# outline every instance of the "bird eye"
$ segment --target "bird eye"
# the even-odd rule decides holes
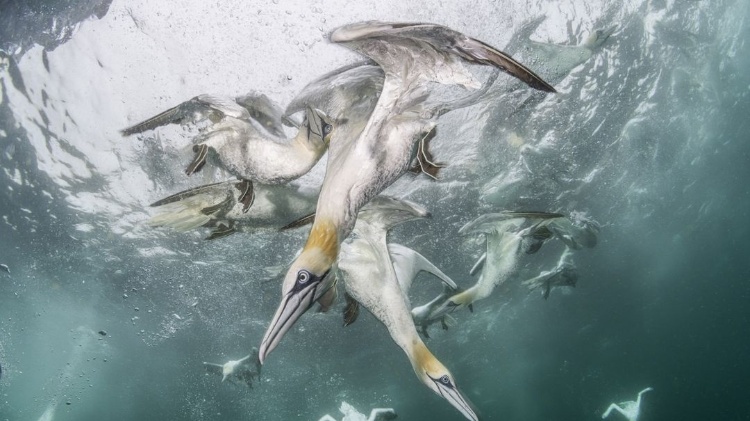
[[[307,283],[309,281],[310,277],[310,273],[304,270],[302,270],[298,272],[297,281],[298,284],[303,285]]]
[[[448,376],[447,375],[443,375],[439,380],[440,382],[446,385],[450,385],[450,380]]]
[[[324,135],[328,135],[332,130],[333,129],[332,125],[328,124],[325,124],[323,127],[323,133]]]

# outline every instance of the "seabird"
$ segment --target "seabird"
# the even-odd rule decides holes
[[[365,415],[357,410],[351,405],[344,401],[342,401],[339,410],[344,416],[340,421],[384,421],[396,419],[397,415],[393,408],[373,408],[370,413],[369,417],[365,418]],[[330,415],[326,414],[317,421],[338,421]]]
[[[463,235],[481,233],[485,234],[486,244],[486,252],[479,260],[471,271],[475,271],[483,260],[482,272],[476,284],[469,288],[448,298],[426,319],[431,320],[443,317],[448,313],[471,305],[476,301],[486,298],[491,294],[495,287],[505,282],[513,273],[517,264],[520,254],[524,249],[524,242],[532,241],[532,250],[536,251],[541,237],[539,233],[543,231],[550,220],[565,217],[561,214],[538,212],[502,212],[482,215],[464,226],[458,232]]]
[[[411,314],[406,295],[398,281],[396,272],[392,263],[386,240],[388,230],[397,224],[428,216],[426,210],[417,204],[403,200],[396,200],[381,196],[377,196],[361,211],[354,229],[356,234],[342,244],[340,258],[337,266],[339,274],[349,296],[370,311],[387,329],[392,339],[406,354],[418,379],[434,392],[446,400],[470,420],[478,419],[473,409],[457,388],[455,379],[448,369],[430,352],[418,334]]]
[[[195,157],[186,170],[187,176],[201,170],[212,150],[221,167],[238,178],[250,182],[248,190],[241,198],[246,211],[253,203],[253,183],[272,184],[282,184],[294,180],[308,172],[318,161],[326,150],[332,133],[334,129],[324,112],[308,107],[305,111],[305,119],[292,139],[286,139],[279,135],[283,130],[280,110],[264,94],[253,94],[234,101],[205,95],[201,95],[134,126],[123,130],[123,135],[128,135],[167,124],[181,122],[195,115],[207,115],[214,123],[207,132],[195,138],[193,149]]]
[[[203,363],[209,373],[222,375],[222,382],[228,379],[233,382],[238,381],[243,383],[252,388],[252,384],[253,380],[260,377],[261,369],[261,365],[257,358],[258,354],[257,348],[253,348],[252,353],[238,360],[230,360],[223,364],[219,364],[207,362]]]
[[[337,258],[340,244],[351,232],[361,207],[407,171],[415,145],[428,137],[435,127],[437,118],[449,110],[474,104],[490,88],[487,84],[477,93],[451,104],[427,102],[433,82],[471,87],[479,87],[462,62],[488,65],[507,72],[537,89],[554,93],[553,88],[520,63],[486,44],[443,26],[431,24],[365,22],[343,26],[333,31],[329,39],[361,53],[375,61],[385,72],[383,88],[374,110],[363,130],[356,138],[349,137],[346,130],[336,133],[341,123],[335,120],[327,167],[316,209],[315,219],[303,251],[291,265],[283,281],[281,302],[263,338],[260,348],[260,361],[264,360],[292,325],[331,285],[323,282]]]
[[[155,208],[156,214],[149,219],[148,224],[152,226],[167,226],[178,231],[187,231],[201,227],[213,229],[206,239],[216,239],[238,232],[250,232],[266,229],[280,229],[314,211],[318,193],[317,189],[290,184],[269,185],[256,183],[253,189],[255,196],[253,206],[247,211],[243,210],[245,206],[240,200],[250,186],[247,180],[235,180],[203,185],[180,192],[152,203],[151,207]]]
[[[650,387],[647,388],[639,392],[636,401],[629,401],[623,402],[619,404],[612,403],[602,415],[602,419],[608,417],[610,413],[613,409],[616,410],[624,416],[629,421],[637,421],[640,415],[640,410],[641,398],[644,393],[654,390]]]
[[[530,290],[537,289],[541,289],[545,301],[549,296],[550,292],[553,287],[559,287],[564,286],[575,287],[578,279],[578,271],[572,259],[572,252],[570,248],[566,247],[561,256],[556,267],[551,270],[542,272],[537,276],[522,282],[522,285],[527,286]]]

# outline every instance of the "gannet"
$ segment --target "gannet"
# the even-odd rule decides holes
[[[368,417],[354,408],[353,406],[342,400],[339,410],[344,416],[340,421],[383,421],[397,419],[397,414],[393,408],[373,408]],[[330,415],[326,414],[317,421],[338,421]]]
[[[479,86],[462,62],[493,66],[519,78],[536,89],[553,92],[553,88],[520,63],[486,44],[440,25],[365,22],[343,26],[333,31],[329,39],[372,58],[386,72],[383,88],[374,110],[362,132],[355,139],[334,120],[335,133],[331,141],[326,172],[317,204],[315,219],[302,253],[291,265],[283,281],[281,302],[263,338],[260,348],[261,363],[292,325],[330,286],[322,282],[336,260],[341,242],[351,233],[360,208],[407,171],[415,144],[425,139],[435,127],[437,118],[448,110],[473,104],[478,98],[474,94],[452,104],[427,104],[431,82],[475,87]]]
[[[544,79],[553,83],[560,83],[573,69],[589,60],[592,56],[616,30],[617,26],[594,30],[578,45],[562,45],[532,41],[528,38],[541,23],[545,19],[537,19],[524,26],[521,32],[527,39],[519,39],[517,43],[518,47],[514,54],[525,61],[546,63],[539,73]]]
[[[482,215],[464,226],[459,230],[459,234],[465,235],[476,233],[484,233],[486,240],[486,254],[479,259],[484,261],[482,272],[476,284],[465,290],[450,297],[429,316],[427,320],[432,320],[442,317],[447,313],[470,305],[476,301],[486,298],[491,294],[495,287],[505,282],[512,274],[517,264],[520,253],[524,250],[523,246],[524,240],[535,240],[550,220],[564,217],[560,214],[537,212],[502,212]],[[534,245],[534,251],[539,249]]]
[[[338,267],[339,274],[349,296],[370,311],[388,330],[393,340],[406,354],[418,379],[434,392],[445,399],[463,414],[467,419],[474,420],[478,419],[470,405],[461,394],[451,373],[429,350],[417,333],[407,301],[406,295],[399,284],[395,270],[391,260],[386,241],[387,231],[394,226],[403,222],[427,216],[426,210],[417,204],[376,196],[360,213],[355,228],[355,236],[342,244]]]
[[[545,300],[549,297],[551,288],[559,286],[566,286],[575,287],[578,279],[578,271],[572,259],[572,252],[570,248],[566,247],[561,256],[556,267],[548,271],[544,271],[537,276],[522,282],[522,285],[526,286],[531,290],[539,288],[542,289],[542,294]]]
[[[219,364],[207,362],[203,363],[209,373],[222,374],[222,382],[228,379],[231,381],[239,381],[246,384],[252,388],[252,384],[253,380],[260,377],[261,371],[261,366],[257,357],[258,353],[257,348],[253,348],[252,353],[238,360],[230,360],[223,364]]]
[[[323,111],[308,107],[305,111],[305,119],[293,139],[285,139],[278,134],[282,132],[281,111],[264,95],[255,94],[244,97],[236,102],[206,95],[201,95],[134,126],[123,130],[123,135],[128,135],[167,124],[185,121],[194,114],[207,115],[214,123],[207,132],[196,137],[194,143],[195,158],[185,171],[190,175],[200,170],[206,162],[210,150],[214,153],[220,166],[240,179],[250,181],[249,189],[242,198],[246,211],[253,202],[253,183],[276,184],[287,183],[307,173],[318,161],[326,150],[334,128]]]
[[[612,403],[603,414],[602,417],[603,419],[609,416],[610,412],[614,409],[623,415],[629,421],[637,421],[640,415],[640,408],[641,398],[644,393],[654,390],[650,387],[647,388],[639,392],[636,401],[629,401],[623,402],[619,404]]]
[[[475,285],[450,297],[438,306],[433,305],[434,311],[425,318],[427,324],[432,323],[443,317],[448,313],[470,305],[474,302],[489,296],[495,287],[503,283],[512,275],[521,253],[533,254],[537,252],[545,242],[557,237],[571,249],[578,249],[582,247],[592,247],[596,244],[599,225],[595,222],[574,213],[570,218],[558,213],[532,212],[506,212],[484,214],[460,229],[459,234],[484,233],[486,240],[486,252],[482,254],[471,270],[472,274],[483,268],[479,279]],[[564,255],[560,258],[563,265],[569,257]],[[569,277],[578,276],[568,273]]]
[[[443,329],[446,330],[451,326],[455,325],[456,321],[448,314],[443,314],[435,317],[438,313],[438,309],[443,305],[448,298],[460,292],[458,288],[451,288],[447,285],[445,285],[442,292],[432,300],[427,303],[420,306],[413,307],[411,310],[413,320],[420,333],[429,339],[428,327],[434,323],[440,322]]]
[[[239,231],[250,232],[265,229],[280,229],[314,211],[318,193],[317,189],[290,184],[270,185],[256,183],[254,187],[255,200],[252,207],[245,213],[244,209],[245,205],[240,200],[249,182],[236,180],[204,185],[180,192],[155,202],[149,205],[155,208],[156,214],[149,219],[148,224],[152,226],[167,226],[179,231],[186,231],[202,227],[213,228],[207,239],[216,239]]]
[[[10,270],[8,266],[9,265],[4,264],[0,264],[0,270],[1,270],[9,275],[11,274]]]

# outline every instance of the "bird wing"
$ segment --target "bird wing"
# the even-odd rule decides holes
[[[232,99],[206,94],[202,94],[132,126],[120,131],[123,136],[128,136],[171,124],[175,124],[194,123],[213,114],[217,114],[222,117],[229,116],[240,119],[247,119],[249,115],[248,111],[237,103]]]
[[[450,64],[451,72],[434,71],[430,73],[443,83],[447,81],[458,82],[457,77],[464,77],[466,72],[453,73],[457,68],[457,57],[468,62],[495,67],[521,80],[533,88],[547,92],[555,92],[554,88],[538,76],[531,70],[505,53],[483,42],[441,25],[422,23],[394,23],[370,21],[343,26],[331,34],[332,42],[355,42],[359,44],[357,49],[372,58],[388,72],[388,65],[400,65],[392,62],[391,48],[384,49],[372,43],[365,43],[364,40],[377,40],[392,44],[406,45],[412,52],[416,42],[422,46],[429,45],[434,59],[440,61],[441,67],[445,69],[445,64]],[[425,56],[421,54],[420,61]],[[433,63],[428,65],[434,68]]]

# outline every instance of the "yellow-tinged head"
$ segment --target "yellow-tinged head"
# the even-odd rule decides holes
[[[259,349],[259,359],[262,364],[267,355],[276,347],[283,336],[291,327],[333,284],[335,277],[329,273],[338,255],[339,245],[337,231],[333,223],[322,218],[315,220],[306,244],[299,256],[293,261],[284,279],[282,286],[282,300],[265,334]]]
[[[427,348],[421,340],[418,340],[412,350],[410,357],[414,371],[418,378],[429,388],[434,392],[446,400],[464,415],[468,419],[474,421],[479,420],[471,405],[462,395],[456,386],[455,380],[450,372]]]

